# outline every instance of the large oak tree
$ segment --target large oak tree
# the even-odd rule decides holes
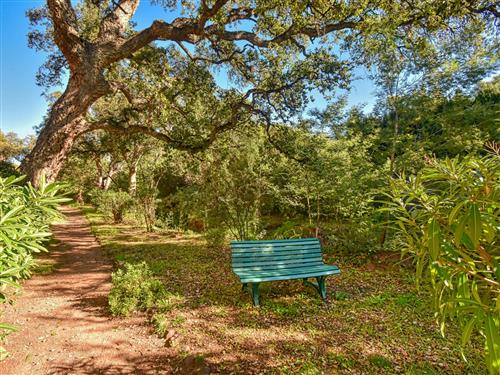
[[[66,68],[70,73],[64,91],[51,107],[42,127],[35,147],[21,166],[35,183],[44,174],[49,181],[55,179],[76,139],[84,133],[97,129],[136,133],[146,133],[185,149],[199,149],[208,146],[219,133],[234,127],[249,115],[260,116],[268,123],[277,118],[294,118],[308,102],[308,92],[314,89],[325,91],[348,86],[349,72],[356,63],[361,63],[364,48],[370,48],[369,40],[385,39],[394,41],[393,48],[420,51],[432,51],[432,43],[426,43],[434,36],[441,37],[443,33],[453,34],[473,25],[479,34],[490,35],[499,16],[499,8],[495,1],[473,0],[426,1],[420,0],[376,0],[338,1],[239,0],[159,1],[168,12],[169,21],[157,20],[144,30],[134,31],[132,19],[139,5],[140,0],[85,0],[74,7],[69,0],[47,0],[47,6],[31,11],[29,15],[34,27],[28,38],[33,47],[52,51],[39,78],[46,83],[56,83]],[[102,98],[122,94],[138,112],[152,100],[129,88],[126,80],[117,79],[113,71],[117,65],[125,66],[146,48],[154,48],[154,41],[164,41],[162,48],[165,64],[171,59],[189,61],[189,69],[199,69],[210,76],[204,79],[213,89],[212,97],[224,102],[224,110],[210,120],[209,129],[194,142],[173,139],[169,132],[174,126],[128,125],[124,127],[115,122],[92,118],[92,106]],[[222,71],[226,73],[229,87],[221,87],[215,78]],[[168,99],[180,106],[186,102],[179,92]],[[168,88],[172,89],[172,78]]]

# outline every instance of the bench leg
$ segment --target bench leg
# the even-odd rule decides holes
[[[252,298],[253,304],[258,307],[260,305],[259,302],[260,296],[259,287],[259,283],[242,283],[242,290],[245,291],[249,292]]]
[[[251,292],[252,297],[254,306],[260,306],[259,301],[260,294],[259,291],[259,283],[252,283],[252,287]]]
[[[326,289],[325,276],[318,276],[320,277],[316,277],[316,279],[317,283],[311,282],[306,279],[308,278],[303,278],[303,284],[308,286],[312,286],[320,295],[323,300],[326,300],[327,295],[326,294]]]
[[[326,300],[327,296],[326,291],[326,280],[325,276],[316,277],[316,278],[318,286],[318,291],[320,295],[323,300]]]

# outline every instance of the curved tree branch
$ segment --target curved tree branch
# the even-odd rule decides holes
[[[251,105],[247,103],[247,95],[242,97],[231,106],[230,115],[226,121],[213,127],[206,138],[194,143],[187,143],[181,140],[177,140],[169,134],[162,132],[155,128],[142,125],[132,124],[120,125],[116,117],[101,119],[90,123],[85,133],[91,132],[97,130],[103,130],[112,133],[139,134],[144,134],[150,136],[166,143],[170,144],[177,149],[192,152],[199,152],[208,148],[217,138],[220,134],[235,128],[239,123],[243,115],[252,113],[254,109]],[[122,120],[121,122],[127,122]]]
[[[71,5],[70,0],[47,0],[47,3],[54,29],[54,38],[55,42],[65,57],[71,70],[75,70],[82,62],[85,42],[80,36],[77,29],[77,20],[75,12]]]
[[[199,17],[198,24],[198,30],[203,30],[205,27],[207,21],[212,17],[217,14],[226,3],[228,3],[228,0],[216,0],[216,1],[212,8],[208,7],[205,0],[201,0],[201,13]]]

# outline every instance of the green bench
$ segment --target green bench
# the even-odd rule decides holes
[[[326,300],[326,293],[325,276],[339,274],[341,269],[334,265],[327,265],[323,262],[320,244],[318,238],[305,238],[303,239],[271,240],[231,241],[232,259],[232,270],[240,279],[243,289],[247,289],[252,296],[254,305],[259,307],[259,284],[262,282],[282,280],[302,279],[305,285],[313,286],[319,293],[322,299]],[[316,278],[316,283],[308,281],[309,278]]]

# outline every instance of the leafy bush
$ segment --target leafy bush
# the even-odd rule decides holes
[[[207,230],[204,234],[208,246],[214,248],[220,248],[224,247],[225,244],[226,246],[226,239],[227,231],[223,228],[212,228]]]
[[[456,159],[438,161],[433,159],[428,161],[428,167],[416,176],[407,179],[403,177],[393,180],[389,196],[391,201],[389,209],[393,217],[395,226],[401,236],[404,251],[413,255],[416,263],[417,281],[422,279],[425,269],[429,271],[434,291],[436,312],[440,320],[443,333],[446,318],[454,318],[462,327],[462,346],[466,345],[475,330],[484,337],[487,363],[492,374],[500,374],[500,248],[498,242],[498,205],[500,190],[500,148],[493,146],[491,152],[482,158],[468,156],[462,160]]]
[[[112,288],[109,297],[109,304],[112,314],[116,316],[128,316],[130,313],[138,311],[146,311],[154,307],[156,303],[167,297],[167,293],[162,282],[154,277],[153,273],[144,261],[136,264],[126,263],[124,268],[118,270],[112,274]]]
[[[165,336],[168,330],[169,326],[169,322],[166,317],[165,314],[161,313],[155,313],[152,318],[152,322],[155,328],[155,332],[161,337]]]
[[[61,185],[57,184],[46,184],[43,180],[38,190],[29,183],[23,186],[19,184],[25,177],[11,177],[7,178],[0,178],[0,251],[1,255],[0,260],[0,303],[6,300],[5,290],[7,286],[17,286],[16,281],[30,276],[30,270],[34,265],[33,254],[46,250],[44,243],[51,234],[49,230],[49,223],[60,215],[56,209],[60,203],[70,201],[60,195]]]
[[[373,224],[369,218],[365,220],[355,220],[338,223],[325,223],[323,230],[325,234],[325,243],[335,249],[336,251],[351,255],[368,256],[372,255],[380,249],[380,246],[378,242],[379,238],[377,231],[377,226]]]
[[[39,189],[35,189],[31,184],[20,185],[24,177],[11,176],[7,178],[0,178],[0,303],[5,303],[8,299],[8,289],[19,287],[18,281],[29,277],[35,264],[33,254],[46,250],[45,243],[50,235],[49,223],[59,215],[56,209],[59,204],[70,200],[60,196],[61,184],[47,184],[42,180]],[[14,327],[0,323],[0,330],[13,330]],[[0,346],[0,359],[7,354]]]
[[[112,216],[114,223],[122,223],[126,210],[131,206],[133,202],[131,196],[127,192],[121,191],[116,191],[108,190],[106,191],[100,191],[95,194],[93,200],[97,207],[99,212],[103,214]]]

